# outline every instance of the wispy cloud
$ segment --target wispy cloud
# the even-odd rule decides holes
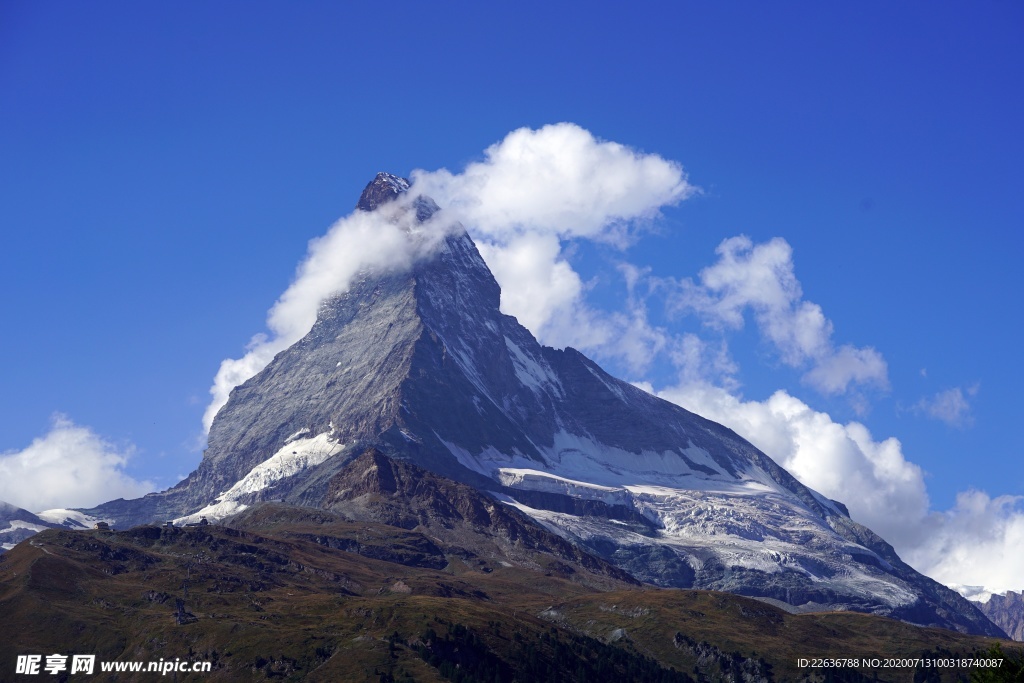
[[[966,388],[956,387],[939,392],[933,396],[920,399],[914,407],[915,412],[943,422],[952,427],[965,428],[973,425],[973,418],[971,411],[970,399],[977,395],[980,385],[975,384]]]
[[[765,243],[756,244],[743,235],[724,240],[717,248],[718,261],[700,272],[698,281],[687,279],[680,282],[670,306],[676,311],[697,313],[708,325],[722,329],[743,328],[747,312],[751,313],[763,338],[771,344],[784,364],[796,368],[807,368],[802,381],[826,395],[844,394],[854,386],[871,386],[884,389],[888,386],[887,363],[875,348],[844,344],[837,347],[833,341],[833,325],[819,305],[803,298],[802,288],[795,274],[791,247],[784,239],[777,237]]]
[[[53,417],[50,430],[22,450],[5,452],[0,457],[0,499],[33,512],[56,508],[89,507],[118,497],[133,498],[154,490],[152,482],[135,480],[124,470],[135,449],[129,445],[118,446],[104,439],[87,427],[77,425],[64,415],[58,414]]]

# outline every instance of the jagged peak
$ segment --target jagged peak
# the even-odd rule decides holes
[[[402,193],[408,191],[411,184],[407,179],[385,172],[379,172],[376,176],[364,189],[357,203],[357,209],[368,212],[376,209],[381,205],[394,200]]]
[[[410,190],[411,184],[408,179],[385,172],[379,172],[376,176],[364,189],[356,205],[357,209],[366,212],[373,211],[382,205],[395,200],[402,194]],[[432,217],[439,209],[438,205],[429,197],[419,195],[413,200],[412,206],[416,213],[416,220],[422,223]]]

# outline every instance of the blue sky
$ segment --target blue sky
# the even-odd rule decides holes
[[[900,459],[918,466],[930,511],[921,524],[1005,524],[1004,545],[1018,527],[1020,504],[997,496],[1024,494],[1017,429],[1024,366],[1019,359],[1022,238],[1024,7],[1013,2],[828,4],[680,3],[353,4],[349,3],[6,3],[0,6],[0,276],[4,391],[0,393],[0,452],[13,458],[50,433],[71,429],[126,479],[167,487],[198,464],[208,390],[222,360],[239,357],[293,277],[310,241],[350,211],[362,187],[377,171],[462,170],[512,131],[570,121],[594,136],[681,164],[698,193],[662,210],[627,247],[585,239],[563,240],[559,256],[586,282],[585,305],[611,314],[641,305],[651,327],[678,341],[688,334],[727,352],[735,371],[700,377],[718,390],[719,420],[763,406],[777,390],[837,425],[864,424],[874,445],[898,438]],[[665,311],[687,279],[699,289],[701,271],[718,263],[717,246],[738,234],[750,237],[751,248],[784,239],[801,293],[791,304],[814,303],[832,325],[831,345],[874,350],[885,363],[884,381],[853,383],[846,392],[822,392],[806,380],[813,359],[787,364],[749,307],[741,329],[692,306]],[[682,402],[699,400],[668,354],[655,354],[640,368],[596,346],[592,351],[615,373]],[[630,304],[622,264],[646,269]],[[960,583],[1002,581],[973,568]],[[971,489],[986,492],[989,502],[960,498]],[[991,516],[964,517],[972,504]]]

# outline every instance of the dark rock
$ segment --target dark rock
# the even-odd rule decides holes
[[[410,186],[409,180],[387,173],[381,172],[365,187],[356,205],[357,209],[366,212],[373,211],[382,205],[395,199],[402,193],[408,190]]]

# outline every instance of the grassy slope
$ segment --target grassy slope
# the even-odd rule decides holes
[[[214,673],[179,680],[258,680],[364,681],[517,680],[687,680],[668,669],[715,681],[742,667],[770,680],[798,680],[796,657],[905,657],[940,651],[963,654],[987,650],[992,641],[861,614],[846,613],[791,615],[761,602],[722,593],[651,589],[600,590],[554,558],[536,555],[534,570],[448,555],[445,569],[432,568],[428,542],[417,533],[373,523],[331,523],[332,537],[357,539],[361,548],[397,549],[388,562],[301,539],[312,531],[307,524],[279,520],[257,533],[221,527],[177,531],[143,527],[119,533],[46,531],[0,557],[0,681],[12,677],[16,654],[93,653],[101,660],[150,660],[184,658],[214,661]],[[914,680],[906,671],[882,671],[878,680]],[[184,600],[185,624],[176,619],[178,598]],[[153,674],[141,674],[118,680],[152,680]]]

